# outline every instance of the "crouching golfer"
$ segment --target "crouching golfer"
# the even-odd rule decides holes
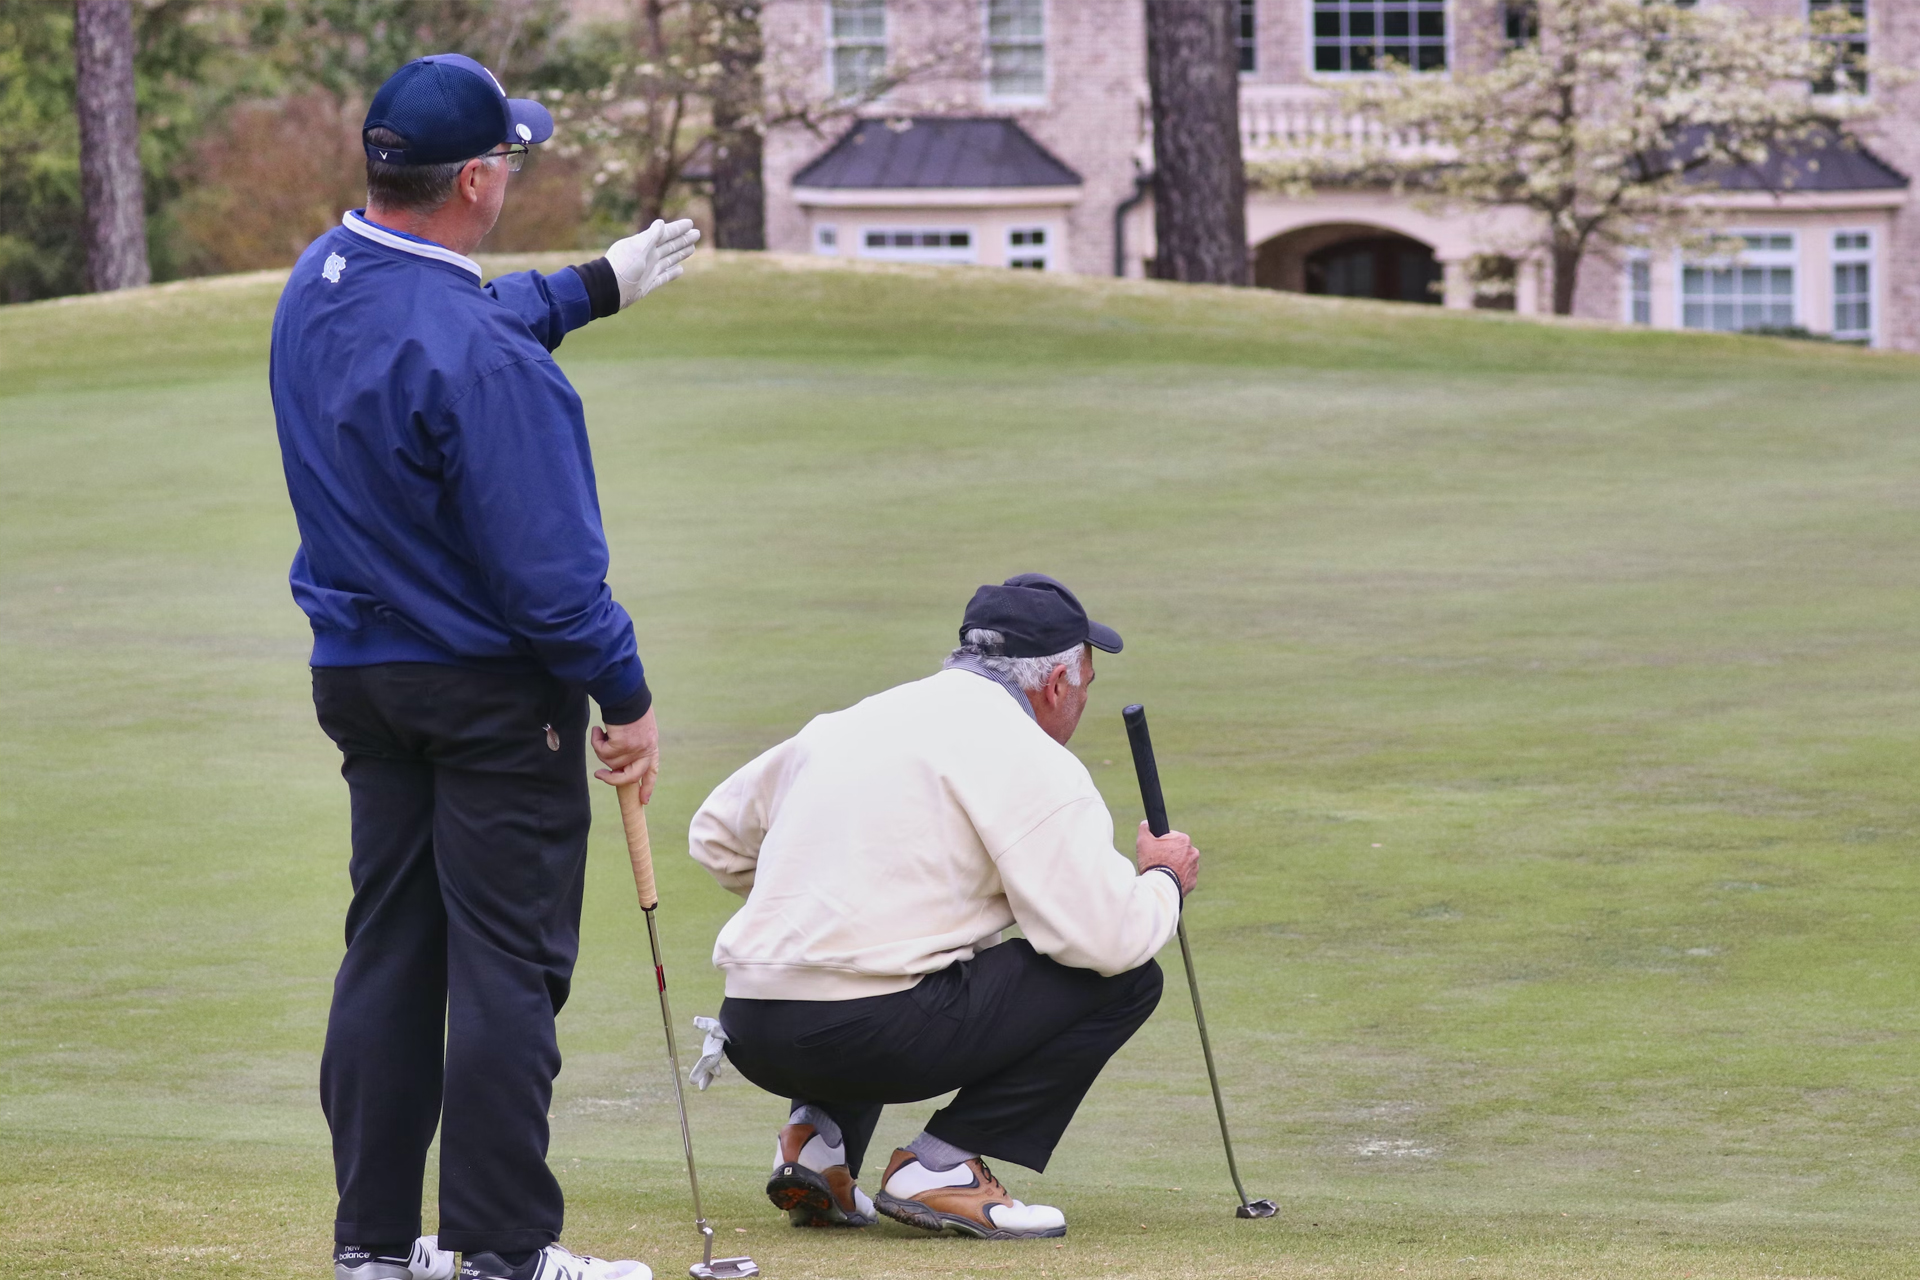
[[[1141,823],[1133,866],[1113,849],[1113,821],[1087,770],[1066,747],[1083,713],[1094,674],[1089,646],[1117,654],[1121,636],[1089,618],[1069,589],[1043,574],[1024,574],[975,593],[943,671],[819,718],[724,781],[692,819],[690,851],[725,887],[748,898],[715,944],[728,995],[720,1013],[728,1058],[755,1084],[793,1100],[789,1121],[779,1132],[768,1195],[798,1225],[868,1226],[877,1210],[912,1226],[996,1239],[1065,1235],[1059,1210],[1013,1199],[982,1160],[987,1155],[1042,1171],[1095,1076],[1155,1009],[1163,981],[1153,957],[1175,932],[1183,895],[1195,885],[1198,854],[1181,832],[1155,839]],[[873,1200],[854,1184],[883,1104],[919,1101],[958,1088],[958,1095],[890,1158]],[[1017,924],[1025,938],[1002,943],[1000,931]]]
[[[554,1029],[576,959],[589,814],[584,755],[590,696],[606,725],[593,738],[604,781],[652,787],[659,757],[654,715],[630,620],[604,583],[608,565],[581,402],[549,354],[569,330],[619,310],[676,275],[696,236],[687,222],[655,226],[580,268],[506,275],[485,286],[470,254],[492,227],[525,148],[551,136],[550,114],[533,101],[510,100],[481,65],[442,54],[405,65],[374,96],[365,125],[369,206],[315,242],[293,268],[273,323],[270,380],[284,467],[301,540],[290,583],[313,628],[312,685],[320,725],[339,747],[350,796],[353,892],[321,1066],[321,1100],[331,1131],[338,1192],[335,1263],[338,1280],[446,1280],[458,1250],[465,1280],[644,1280],[644,1266],[579,1258],[554,1244],[562,1228],[562,1192],[546,1163],[551,1085],[561,1063]],[[423,1166],[437,1126],[441,1135],[438,1241],[420,1240]]]

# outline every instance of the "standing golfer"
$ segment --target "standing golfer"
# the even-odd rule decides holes
[[[727,978],[721,1017],[727,1056],[754,1083],[793,1100],[788,1124],[780,1130],[768,1195],[798,1225],[867,1226],[877,1211],[914,1226],[994,1239],[1065,1235],[1062,1213],[1011,1198],[981,1158],[990,1155],[1041,1171],[1096,1075],[1157,1006],[1163,978],[1152,958],[1176,931],[1183,895],[1195,886],[1198,855],[1183,833],[1154,838],[1141,823],[1133,864],[1114,851],[1112,819],[1087,770],[1068,749],[1094,677],[1090,648],[1119,653],[1121,636],[1090,619],[1067,587],[1041,574],[1023,574],[975,593],[943,671],[819,718],[724,781],[692,819],[690,852],[726,887],[748,899],[720,934],[713,957]],[[854,1185],[883,1104],[923,1100],[958,1088],[958,1095],[888,1161],[876,1200]],[[1002,943],[1001,931],[1016,924],[1025,938]]]
[[[368,203],[310,246],[293,269],[273,322],[270,379],[284,469],[301,537],[290,585],[313,627],[312,684],[320,725],[340,749],[351,802],[353,892],[321,1066],[321,1101],[331,1129],[339,1200],[335,1227],[337,1280],[439,1280],[459,1251],[466,1280],[643,1280],[644,1267],[576,1257],[558,1246],[564,1201],[546,1161],[551,1084],[561,1065],[554,1030],[576,957],[589,813],[584,754],[590,696],[606,725],[592,735],[602,781],[654,786],[658,736],[631,622],[605,584],[608,561],[580,400],[550,355],[569,330],[614,313],[677,276],[698,235],[687,221],[654,225],[583,267],[506,275],[485,286],[470,255],[490,230],[527,148],[551,137],[552,118],[537,102],[508,99],[491,73],[467,57],[440,54],[404,65],[375,95],[364,125]],[[441,1136],[438,1245],[419,1237],[424,1162],[437,1125]]]

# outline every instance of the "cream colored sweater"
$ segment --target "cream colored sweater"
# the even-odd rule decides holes
[[[689,851],[724,887],[748,899],[718,936],[713,956],[732,998],[840,1000],[897,992],[999,940],[1000,931],[1016,923],[1036,950],[1066,965],[1114,976],[1152,958],[1175,932],[1180,910],[1179,890],[1168,874],[1137,875],[1132,860],[1116,851],[1112,818],[1084,765],[1050,737],[993,680],[949,669],[814,719],[795,736],[751,761],[716,789],[691,821]]]

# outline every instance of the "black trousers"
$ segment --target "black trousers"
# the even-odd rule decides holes
[[[726,999],[721,1014],[730,1059],[748,1080],[771,1092],[823,1108],[843,1130],[850,1171],[857,1176],[884,1104],[920,1101],[958,1088],[959,1094],[925,1124],[928,1133],[961,1148],[1043,1171],[1075,1111],[1103,1067],[1154,1011],[1162,991],[1162,974],[1155,961],[1111,978],[1058,964],[1020,938],[981,951],[973,960],[955,963],[902,993],[840,1001]]]
[[[586,696],[548,676],[483,673],[429,663],[312,670],[319,724],[340,748],[351,801],[353,895],[346,922],[346,954],[337,975],[321,1069],[321,1098],[332,1136],[339,1201],[334,1238],[341,1243],[408,1242],[420,1233],[424,1162],[437,1125],[442,1132],[438,1235],[443,1249],[517,1252],[540,1248],[559,1237],[563,1219],[563,1195],[546,1162],[552,1081],[561,1067],[553,1020],[566,1000],[577,951],[589,816],[585,754]]]

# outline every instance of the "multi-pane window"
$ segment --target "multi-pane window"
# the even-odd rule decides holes
[[[1789,233],[1749,234],[1742,237],[1744,249],[1733,262],[1683,265],[1682,271],[1682,323],[1685,328],[1730,331],[1791,328],[1796,324],[1794,236]]]
[[[1046,90],[1044,0],[987,0],[987,28],[990,94],[999,97],[1042,97]]]
[[[1390,60],[1420,71],[1441,70],[1447,66],[1446,0],[1313,0],[1313,43],[1314,71],[1324,73],[1370,72],[1383,70]]]
[[[1870,233],[1862,232],[1837,232],[1833,238],[1833,337],[1847,341],[1871,341],[1873,336],[1872,277],[1872,245]]]
[[[871,93],[885,73],[887,52],[885,0],[830,0],[830,33],[831,66],[834,94],[843,97],[857,97]]]
[[[972,263],[976,261],[972,230],[964,228],[863,228],[859,256],[928,263]]]
[[[1627,274],[1628,318],[1630,323],[1638,325],[1650,325],[1652,321],[1651,263],[1645,256],[1636,256],[1629,261]]]
[[[1539,19],[1538,0],[1508,0],[1501,6],[1505,38],[1509,45],[1516,48],[1530,44],[1539,38]]]
[[[1868,0],[1808,0],[1808,16],[1814,23],[1841,22],[1849,29],[1843,33],[1822,35],[1818,38],[1831,49],[1835,60],[1831,72],[1813,85],[1815,93],[1844,93],[1865,94],[1868,89],[1866,65],[1868,46],[1866,26]]]
[[[1048,233],[1045,227],[1012,228],[1008,233],[1007,250],[1007,266],[1017,269],[1046,270],[1049,264]]]
[[[1258,71],[1257,39],[1257,0],[1237,0],[1235,39],[1239,71],[1244,74]]]

